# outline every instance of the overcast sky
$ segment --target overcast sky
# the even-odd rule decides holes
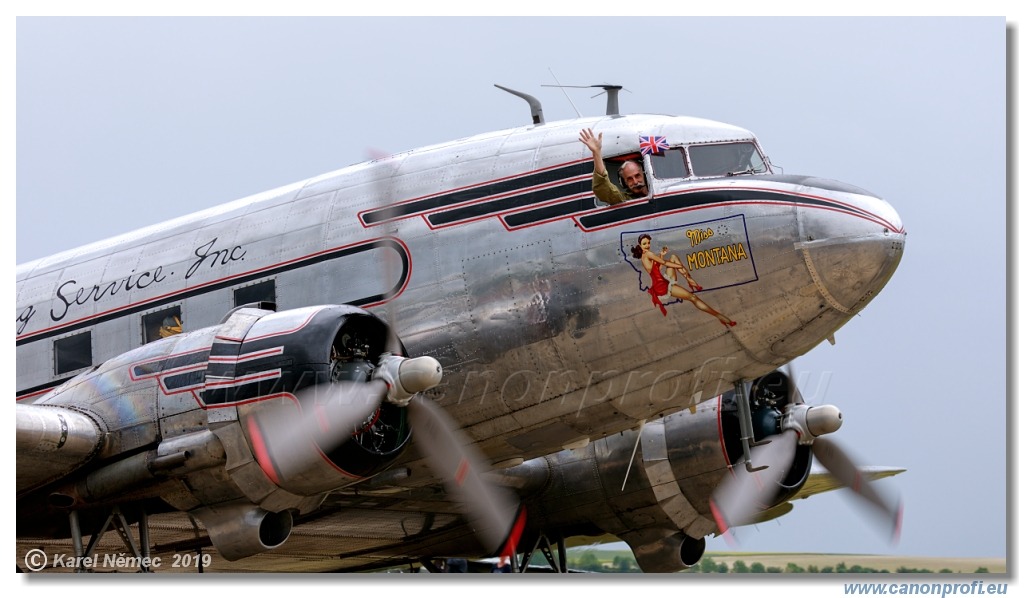
[[[549,122],[575,116],[552,76],[567,84],[621,83],[621,111],[697,115],[754,130],[773,162],[788,174],[809,174],[848,182],[879,194],[896,207],[909,233],[903,262],[884,292],[836,335],[837,345],[819,347],[797,362],[807,401],[835,403],[844,413],[844,427],[834,437],[867,464],[905,467],[909,471],[885,484],[902,494],[906,508],[902,542],[894,548],[842,495],[813,497],[779,520],[740,531],[742,550],[998,557],[1007,555],[1007,455],[1007,347],[1006,28],[1003,18],[899,19],[497,18],[368,19],[20,18],[17,22],[17,263],[23,262],[363,161],[374,151],[396,152],[530,121],[526,103],[493,87],[496,82],[537,96]],[[570,97],[583,115],[602,115],[605,101],[590,90],[570,90]],[[710,541],[709,550],[729,549],[722,541]]]

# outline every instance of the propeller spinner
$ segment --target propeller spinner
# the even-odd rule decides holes
[[[863,474],[852,458],[833,440],[824,436],[838,430],[842,423],[842,417],[838,408],[832,405],[810,406],[805,404],[790,372],[776,372],[786,383],[788,399],[780,424],[780,432],[768,438],[770,442],[756,446],[751,450],[751,461],[756,469],[752,471],[742,467],[734,467],[730,475],[726,476],[712,495],[710,502],[712,514],[721,532],[725,533],[731,527],[751,523],[760,511],[770,506],[779,486],[794,462],[798,445],[809,445],[814,456],[839,482],[882,514],[891,530],[893,542],[898,540],[902,517],[902,506],[899,500],[884,496]]]

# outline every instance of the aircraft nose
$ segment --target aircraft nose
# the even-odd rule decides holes
[[[900,263],[904,250],[906,235],[902,222],[894,208],[887,201],[862,191],[834,204],[842,207],[838,210],[807,210],[800,215],[801,241],[796,244],[819,291],[833,309],[852,315],[860,311],[886,284]]]

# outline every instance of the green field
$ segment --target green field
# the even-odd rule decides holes
[[[961,574],[1006,573],[1006,562],[1005,558],[954,558],[883,555],[843,554],[708,552],[699,565],[688,570],[683,574],[760,573],[809,574],[822,573],[936,573]],[[578,547],[567,551],[570,569],[600,572],[640,572],[630,550],[607,550],[598,548]]]

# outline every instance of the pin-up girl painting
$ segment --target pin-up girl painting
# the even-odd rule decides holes
[[[691,302],[697,308],[715,317],[724,325],[728,327],[736,326],[736,322],[715,310],[693,293],[703,289],[693,279],[687,269],[677,255],[671,255],[666,258],[669,248],[663,247],[658,255],[651,251],[652,236],[645,233],[639,236],[638,243],[631,251],[634,258],[640,260],[644,268],[651,277],[651,284],[648,290],[652,298],[652,302],[667,316],[667,311],[660,298],[667,296]],[[681,273],[689,288],[685,288],[676,281]],[[661,266],[667,270],[663,276]]]

